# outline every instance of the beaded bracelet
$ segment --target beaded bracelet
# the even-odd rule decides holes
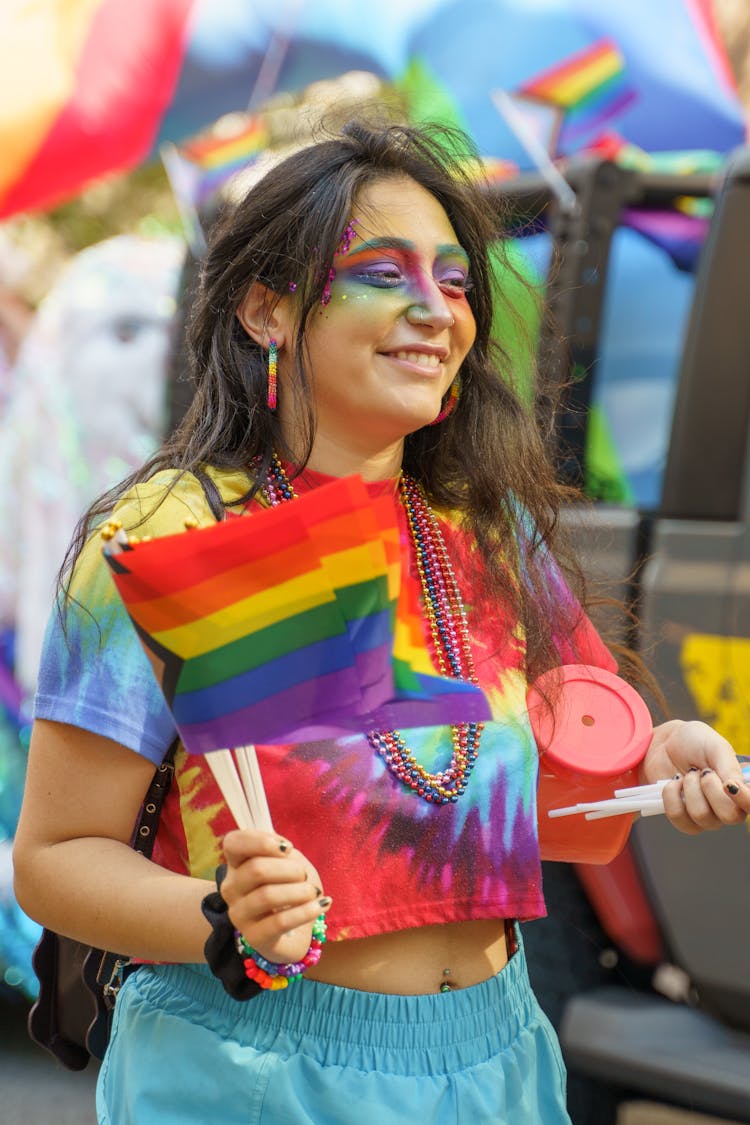
[[[326,941],[326,925],[325,914],[321,913],[313,923],[311,944],[307,952],[299,962],[281,963],[270,962],[248,944],[239,931],[235,931],[235,943],[237,951],[243,961],[246,977],[264,989],[276,990],[286,988],[289,984],[299,980],[306,969],[318,963],[320,959],[323,945]]]

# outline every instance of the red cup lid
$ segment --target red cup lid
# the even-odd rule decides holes
[[[616,776],[636,767],[644,757],[652,736],[651,716],[643,699],[626,681],[609,671],[586,665],[565,665],[543,674],[527,690],[527,703],[532,730],[543,760],[553,769],[599,777]]]

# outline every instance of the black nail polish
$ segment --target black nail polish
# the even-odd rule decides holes
[[[673,780],[680,780],[682,777],[683,776],[679,773],[678,773],[673,776]]]
[[[705,767],[701,772],[701,778],[713,773],[714,771],[709,767]]]
[[[687,772],[696,772],[698,771],[698,767],[690,767]]]
[[[322,888],[316,887],[314,887],[314,889],[316,897],[320,897],[322,894]]]
[[[284,854],[291,850],[292,846],[290,842],[283,840],[280,840],[278,845],[280,851]]]
[[[732,781],[725,783],[725,790],[732,795],[735,795],[739,793],[739,785]]]
[[[327,909],[332,903],[332,898],[329,896],[324,896],[320,898],[319,897],[318,902],[319,906],[323,909]]]

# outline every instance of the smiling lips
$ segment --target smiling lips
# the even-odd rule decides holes
[[[387,357],[416,365],[427,370],[438,370],[443,362],[447,357],[447,350],[438,348],[437,349],[423,350],[401,349],[396,351],[384,353]]]

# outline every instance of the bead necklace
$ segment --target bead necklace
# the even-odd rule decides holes
[[[470,644],[467,619],[458,585],[438,522],[428,503],[421,484],[402,472],[399,481],[399,495],[404,506],[416,557],[417,568],[434,652],[441,675],[477,684]],[[367,733],[368,742],[381,757],[389,771],[405,786],[427,802],[438,805],[456,802],[465,789],[478,755],[483,723],[465,723],[451,726],[452,754],[448,767],[432,775],[420,765],[398,731]],[[297,495],[277,455],[274,453],[263,491],[269,504],[274,507],[294,499]]]

